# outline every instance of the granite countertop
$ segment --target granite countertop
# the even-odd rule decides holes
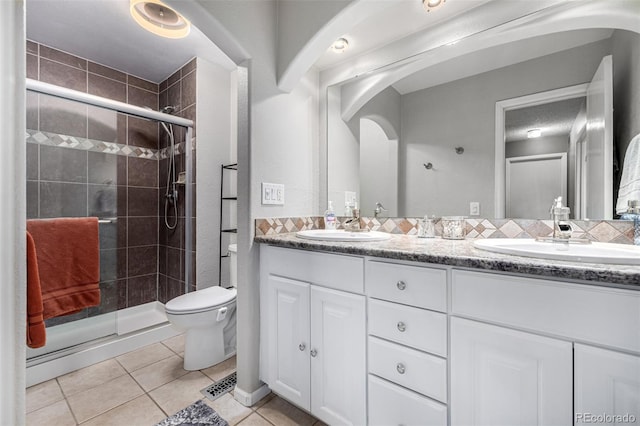
[[[334,242],[310,240],[298,238],[293,232],[280,234],[256,236],[253,241],[282,247],[358,255],[428,263],[540,276],[566,280],[578,280],[591,282],[595,285],[603,285],[640,290],[640,265],[612,265],[552,260],[501,254],[478,249],[473,246],[473,239],[459,240],[445,240],[441,238],[425,239],[410,235],[392,234],[389,240],[377,242]]]

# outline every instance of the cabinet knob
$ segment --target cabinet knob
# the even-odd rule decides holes
[[[397,328],[400,332],[404,332],[406,329],[406,324],[403,322],[401,321],[397,323]]]
[[[299,349],[300,351],[304,351],[306,347],[305,343],[300,343],[299,345]]]
[[[401,280],[397,282],[397,288],[400,290],[405,290],[406,288],[406,283],[403,281]]]
[[[404,374],[406,369],[403,363],[398,363],[396,367],[397,370],[399,374]]]
[[[312,349],[310,352],[310,354],[312,357],[316,357],[317,355],[317,351],[316,349]]]

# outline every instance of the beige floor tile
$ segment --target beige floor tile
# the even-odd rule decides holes
[[[185,340],[185,334],[181,334],[165,340],[161,342],[170,349],[177,354],[182,356],[184,354]]]
[[[203,397],[200,391],[214,382],[199,371],[193,371],[148,393],[167,415],[171,415],[195,402]]]
[[[254,410],[256,410],[264,405],[268,402],[273,398],[277,396],[273,393],[271,392],[254,404],[251,408]]]
[[[26,399],[25,403],[26,407],[26,414],[52,404],[55,402],[63,400],[64,396],[56,380],[54,379],[26,388]]]
[[[64,394],[68,396],[90,389],[126,374],[124,368],[114,359],[110,359],[59,377],[58,382]]]
[[[131,372],[139,369],[171,356],[175,354],[170,349],[160,343],[156,343],[116,357],[116,359],[127,371]]]
[[[216,382],[222,379],[232,373],[236,370],[236,357],[234,356],[218,364],[208,368],[201,370],[202,372]]]
[[[240,425],[238,426],[272,426],[272,423],[271,423],[256,413],[255,412],[238,424]]]
[[[146,425],[153,425],[163,420],[167,416],[158,407],[148,395],[142,395],[131,401],[117,407],[82,424],[82,426],[101,426]]]
[[[271,422],[278,426],[299,425],[313,425],[316,421],[316,419],[281,398],[276,396],[256,411],[261,415]]]
[[[147,392],[172,381],[188,373],[188,371],[183,369],[183,359],[174,354],[167,358],[137,370],[131,373],[133,377]]]
[[[76,418],[80,423],[106,412],[120,405],[130,401],[145,393],[129,375],[125,375],[108,382],[100,386],[81,393],[70,396],[67,400]]]
[[[53,404],[27,414],[26,417],[26,425],[29,426],[55,425],[56,426],[75,426],[76,422],[67,404],[63,399]]]
[[[213,401],[206,398],[203,400],[211,407],[232,426],[237,424],[252,413],[252,409],[244,406],[234,399],[229,393]]]

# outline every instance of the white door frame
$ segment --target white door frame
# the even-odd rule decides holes
[[[587,94],[588,83],[576,85],[514,98],[496,102],[495,111],[495,178],[494,209],[496,218],[504,218],[506,206],[506,189],[505,134],[505,112],[510,110],[581,97]]]

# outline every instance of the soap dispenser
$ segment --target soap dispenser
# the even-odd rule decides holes
[[[634,223],[634,245],[640,245],[640,200],[628,200],[628,207],[627,212],[623,213],[620,218],[622,220],[632,220]]]
[[[327,230],[335,230],[337,227],[336,221],[337,221],[336,217],[335,212],[332,205],[332,201],[328,201],[328,207],[324,214],[324,218],[325,228]]]
[[[570,208],[562,205],[562,196],[558,196],[554,201],[554,204],[551,209],[551,213],[554,224],[553,234],[553,238],[556,239],[568,240],[571,236],[572,230],[569,220]]]

